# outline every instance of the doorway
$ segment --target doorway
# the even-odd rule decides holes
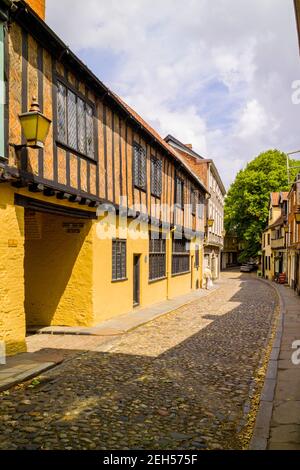
[[[133,306],[136,307],[140,305],[140,255],[134,255],[133,258]]]
[[[28,332],[33,332],[38,328],[52,325],[67,326],[89,326],[93,319],[91,290],[92,282],[92,259],[93,253],[91,241],[91,221],[83,218],[70,217],[25,208],[25,254],[24,261],[26,326]]]

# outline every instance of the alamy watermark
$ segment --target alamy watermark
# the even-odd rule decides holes
[[[5,365],[6,363],[6,346],[4,341],[0,341],[0,365]]]
[[[149,214],[148,209],[144,204],[136,204],[130,207],[127,205],[127,197],[122,196],[118,210],[113,204],[107,203],[100,204],[97,209],[97,214],[98,222],[96,226],[97,237],[102,240],[115,238],[148,239],[150,231],[152,238],[159,238],[159,229],[162,228],[161,237],[167,239],[172,231],[174,239],[187,239],[191,240],[195,238],[203,237],[205,229],[204,216],[204,208],[203,204],[197,204],[194,206],[185,203],[183,207],[179,209],[177,205],[159,204],[151,204],[151,214]],[[182,208],[182,217],[177,224],[172,225],[171,220],[176,219],[176,213]],[[195,215],[195,222],[193,226],[192,219]]]
[[[295,350],[292,354],[291,358],[293,365],[300,365],[300,340],[294,340],[292,344],[292,349],[296,349]]]
[[[294,80],[292,83],[291,87],[293,91],[291,97],[292,103],[296,105],[300,104],[300,80]]]

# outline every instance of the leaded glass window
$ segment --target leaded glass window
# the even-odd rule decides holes
[[[198,193],[193,187],[191,190],[191,204],[192,214],[195,215],[196,213],[197,206],[198,200]]]
[[[58,135],[58,139],[63,142],[66,142],[66,90],[67,92],[66,87],[65,87],[59,82],[58,81],[57,96],[57,117]]]
[[[183,208],[184,204],[184,183],[182,179],[177,176],[176,177],[176,189],[175,198],[175,202],[179,207]]]
[[[77,110],[76,95],[69,90],[68,89],[67,98],[67,110],[68,132],[68,145],[73,148],[77,150]]]
[[[86,136],[87,154],[88,156],[93,157],[94,151],[94,137],[93,116],[93,110],[91,106],[87,105],[86,106]]]
[[[115,280],[122,280],[126,279],[126,240],[113,240],[112,245],[112,279]]]
[[[155,280],[163,278],[166,276],[166,240],[162,238],[162,234],[160,233],[153,237],[151,233],[149,235],[149,280]]]
[[[57,127],[58,141],[81,153],[90,157],[91,158],[95,158],[94,147],[94,117],[93,108],[76,94],[60,82],[57,83]]]
[[[177,239],[174,238],[173,241],[172,265],[172,275],[180,274],[189,272],[190,268],[190,258],[189,243],[185,238]]]
[[[135,143],[133,149],[133,164],[134,184],[135,186],[141,189],[146,190],[146,153],[144,149],[139,145]]]
[[[83,100],[79,98],[78,97],[77,107],[77,111],[78,133],[78,150],[82,153],[86,153],[86,137],[85,139],[86,134],[85,105]]]
[[[152,156],[151,159],[151,194],[156,197],[160,197],[161,196],[162,188],[162,161],[156,157]]]

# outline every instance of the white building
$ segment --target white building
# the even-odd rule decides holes
[[[165,138],[166,142],[174,148],[177,152],[193,170],[199,177],[210,193],[210,197],[207,202],[207,206],[206,217],[207,221],[206,226],[206,235],[204,243],[204,266],[208,266],[211,269],[214,280],[218,278],[221,270],[221,254],[224,244],[224,201],[226,193],[225,188],[215,164],[212,159],[206,159],[194,151],[191,144],[183,144],[177,139],[170,135]]]

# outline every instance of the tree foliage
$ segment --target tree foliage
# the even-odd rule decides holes
[[[270,194],[272,192],[285,191],[289,190],[287,175],[287,155],[277,150],[268,150],[258,156],[248,164],[244,170],[239,171],[234,182],[231,186],[228,192],[225,203],[225,228],[227,232],[236,234],[242,244],[242,252],[240,258],[241,262],[257,256],[261,248],[261,239],[262,233],[266,226],[268,217],[268,209]],[[289,163],[294,166],[300,163],[292,160]],[[296,176],[297,170],[292,170],[291,177]]]

